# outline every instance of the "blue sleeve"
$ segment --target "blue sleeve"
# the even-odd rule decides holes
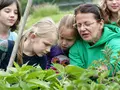
[[[8,40],[16,41],[14,40],[16,40],[18,36],[16,32],[10,32],[10,34],[8,38]]]

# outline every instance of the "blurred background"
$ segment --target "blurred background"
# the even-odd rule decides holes
[[[98,3],[99,0],[33,0],[33,4],[31,10],[30,8],[30,13],[26,24],[25,29],[27,29],[36,22],[40,20],[42,18],[47,17],[51,17],[57,24],[61,18],[66,14],[70,13],[74,13],[74,9],[80,4],[89,3]],[[27,0],[20,0],[22,8],[22,16],[23,14],[27,4]]]

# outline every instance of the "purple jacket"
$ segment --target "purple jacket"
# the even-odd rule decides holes
[[[60,55],[64,55],[68,57],[69,50],[63,51],[58,45],[54,45],[56,46],[53,46],[48,54],[47,53],[48,63],[47,67],[48,69],[51,65],[51,61],[53,57]]]

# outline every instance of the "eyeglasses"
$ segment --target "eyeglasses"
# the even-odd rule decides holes
[[[80,23],[77,24],[76,22],[73,26],[74,28],[79,29],[83,26],[85,28],[89,28],[90,27],[95,23],[97,22],[86,22],[82,24]]]

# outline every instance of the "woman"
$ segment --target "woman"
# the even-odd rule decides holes
[[[119,64],[118,66],[114,66],[115,59],[111,58],[114,56],[117,56],[117,53],[120,49],[120,31],[119,27],[113,26],[114,29],[111,30],[110,28],[104,26],[104,21],[102,15],[101,9],[97,6],[93,4],[85,4],[78,6],[75,10],[75,16],[76,24],[74,25],[78,30],[79,34],[81,38],[78,40],[76,42],[70,49],[70,55],[69,53],[70,60],[70,64],[79,66],[83,68],[87,68],[91,65],[94,60],[104,59],[104,54],[102,52],[103,49],[107,46],[112,49],[112,55],[110,59],[111,60],[110,63],[112,65],[112,69],[110,70],[114,70],[115,67],[117,67],[117,70],[119,70],[120,68]],[[100,68],[102,67],[102,70],[109,70],[110,68],[110,66],[105,65],[105,66],[101,66]]]

